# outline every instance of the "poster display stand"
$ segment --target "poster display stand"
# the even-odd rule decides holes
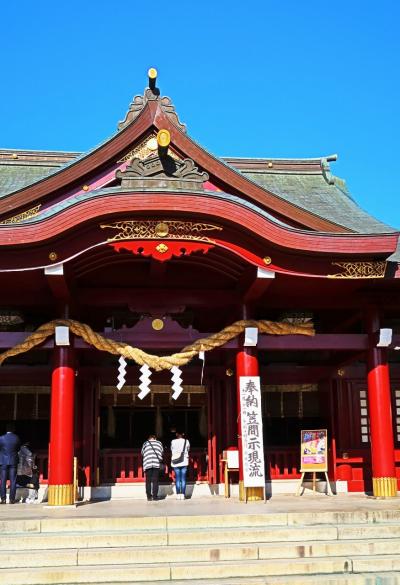
[[[328,450],[327,429],[318,429],[316,430],[301,430],[301,448],[300,459],[301,463],[300,467],[301,477],[296,492],[296,496],[302,495],[305,491],[304,480],[306,473],[312,473],[312,485],[313,493],[316,493],[316,476],[317,472],[321,472],[325,475],[327,490],[327,495],[333,496],[329,480],[327,473],[328,469]],[[302,493],[300,494],[301,489],[303,489]]]

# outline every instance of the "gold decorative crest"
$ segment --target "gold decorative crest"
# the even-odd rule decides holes
[[[141,160],[146,160],[149,156],[157,154],[158,150],[157,138],[155,133],[152,133],[145,138],[118,161],[119,163],[127,161],[134,158],[138,158]],[[178,160],[182,160],[170,147],[168,153],[172,158]]]
[[[40,204],[26,211],[9,218],[6,219],[2,221],[0,221],[0,225],[4,225],[15,224],[20,223],[24,221],[32,218],[38,215],[41,206]]]
[[[168,246],[166,244],[162,243],[161,243],[157,245],[156,248],[157,251],[162,254],[166,253],[168,250]]]
[[[384,278],[386,269],[386,261],[366,261],[362,262],[332,262],[332,265],[338,266],[343,269],[343,271],[335,274],[327,274],[328,278],[347,279],[361,279]]]
[[[101,229],[108,228],[120,231],[113,237],[108,239],[109,242],[113,241],[142,239],[159,239],[161,231],[163,239],[179,239],[200,241],[207,242],[212,242],[214,241],[202,233],[216,230],[222,232],[222,227],[210,224],[195,222],[189,222],[174,220],[162,220],[157,219],[144,221],[136,220],[117,221],[111,224],[101,224]]]

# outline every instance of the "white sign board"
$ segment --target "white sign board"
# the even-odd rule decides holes
[[[229,450],[226,452],[227,456],[227,465],[228,469],[239,469],[239,452],[236,450]]]
[[[265,487],[265,469],[263,439],[262,411],[261,406],[261,393],[260,378],[257,376],[240,376],[240,398],[242,441],[243,473],[244,487]]]

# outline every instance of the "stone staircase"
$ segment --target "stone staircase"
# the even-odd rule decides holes
[[[306,584],[345,585],[400,585],[400,510],[378,510],[357,512],[290,513],[171,516],[84,518],[47,518],[0,521],[0,585],[91,584],[147,583],[167,582],[171,585],[201,584],[206,585]]]

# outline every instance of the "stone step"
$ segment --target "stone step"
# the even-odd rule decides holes
[[[88,533],[80,532],[74,533],[70,532],[57,534],[41,533],[35,533],[27,535],[11,534],[0,536],[0,550],[18,550],[72,548],[93,548],[104,547],[160,545],[231,544],[238,544],[260,542],[299,541],[306,541],[318,539],[329,540],[337,540],[337,528],[328,526],[316,526],[311,528],[295,527],[272,527],[268,529],[248,528],[215,529],[210,532],[203,529],[164,531],[143,531],[98,532]],[[384,538],[384,530],[381,537]]]
[[[319,585],[323,582],[324,585],[400,585],[400,573],[373,573],[334,575],[319,574],[310,576],[304,575],[294,575],[282,577],[250,577],[222,579],[192,579],[189,585]],[[167,585],[188,585],[188,580],[170,580]],[[134,584],[136,585],[148,585],[148,582],[141,581]],[[120,585],[114,581],[106,584],[108,585]],[[99,582],[91,585],[104,585]],[[83,583],[77,583],[73,585],[86,585]]]
[[[353,568],[354,572],[363,572],[386,571],[400,571],[400,555],[398,554],[393,556],[391,555],[376,555],[368,557],[363,556],[357,557],[353,557]]]
[[[196,546],[166,546],[162,547],[154,546],[142,547],[98,548],[76,549],[78,548],[22,551],[0,551],[0,569],[29,567],[54,566],[93,565],[140,564],[179,563],[184,559],[184,563],[212,562],[243,560],[295,559],[333,557],[349,557],[375,555],[400,555],[400,539],[377,541],[335,541],[326,543],[318,541],[305,544],[301,542],[268,544],[262,545],[255,544],[239,545],[235,544],[215,546],[206,545]]]
[[[383,538],[396,538],[400,537],[400,525],[382,524],[373,525],[367,524],[369,525],[342,525],[337,527],[338,533],[338,539],[355,539],[372,538],[376,539]]]
[[[108,532],[84,533],[48,534],[14,535],[10,535],[0,536],[0,551],[14,551],[58,549],[71,548],[92,548],[150,546],[160,546],[168,544],[168,535],[166,531],[122,531],[107,533]]]
[[[245,527],[293,526],[336,525],[361,524],[400,523],[400,510],[383,510],[362,511],[293,513],[235,514],[193,515],[182,515],[170,516],[158,515],[135,517],[103,517],[47,518],[0,520],[0,533],[64,532],[93,531],[98,530],[115,531],[137,529],[178,529],[191,528],[195,525],[200,528]],[[57,509],[48,513],[59,513]],[[156,508],[158,503],[154,503]]]
[[[85,532],[68,532],[22,533],[16,534],[6,533],[0,536],[0,551],[14,551],[77,548],[81,549],[92,548],[142,547],[147,546],[211,545],[215,547],[223,544],[270,543],[277,543],[298,542],[305,547],[311,541],[318,541],[327,547],[330,542],[356,540],[362,541],[400,538],[400,525],[386,524],[374,525],[365,524],[361,525],[301,527],[303,526],[256,528],[214,528],[211,532],[197,527],[190,530],[133,530]]]
[[[336,557],[317,559],[297,559],[230,561],[212,562],[199,562],[194,566],[188,563],[117,565],[107,565],[49,567],[18,569],[2,569],[2,585],[58,585],[82,583],[133,583],[139,581],[151,582],[176,580],[191,581],[195,571],[197,576],[201,575],[202,579],[229,579],[237,577],[253,577],[324,574],[341,573],[349,573],[352,569],[352,559],[345,557]]]
[[[215,529],[209,531],[194,529],[190,531],[177,530],[168,532],[168,541],[169,545],[190,544],[244,543],[255,542],[264,543],[286,541],[306,541],[320,539],[326,541],[341,539],[346,540],[381,538],[400,538],[400,525],[383,525],[339,526],[320,526],[272,527],[265,529],[256,528],[252,529],[244,528],[225,530],[227,529]]]
[[[171,585],[185,585],[189,582],[204,585],[257,585],[261,583],[268,585],[318,585],[329,585],[400,585],[400,574],[397,569],[392,569],[400,563],[398,557],[375,559],[375,571],[372,566],[374,559],[341,557],[332,559],[311,559],[257,561],[237,562],[216,562],[201,563],[196,566],[196,575],[202,574],[202,578],[193,580],[193,566],[186,563],[163,565],[136,565],[92,566],[78,567],[74,566],[21,569],[8,569],[2,571],[2,585],[52,585],[103,584],[138,583],[136,585],[167,581]],[[361,561],[370,565],[361,573],[353,573]],[[385,567],[393,566],[385,575]]]

